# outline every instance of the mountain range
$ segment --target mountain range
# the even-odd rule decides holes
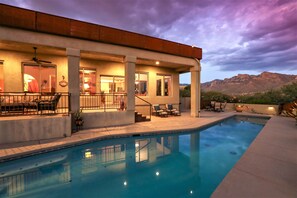
[[[226,78],[223,80],[218,80],[218,79],[208,82],[200,84],[203,91],[216,91],[230,95],[247,95],[262,92],[268,91],[273,89],[277,89],[283,86],[297,81],[297,75],[291,75],[275,73],[268,72],[264,72],[258,75],[239,74],[230,78]]]

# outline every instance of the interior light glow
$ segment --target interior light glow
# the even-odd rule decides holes
[[[155,64],[158,65],[161,63],[158,61],[156,61]]]
[[[90,88],[89,84],[85,83],[84,85],[84,89],[89,89]]]
[[[135,147],[139,147],[139,143],[135,143]]]
[[[274,110],[274,107],[268,107],[268,110]]]

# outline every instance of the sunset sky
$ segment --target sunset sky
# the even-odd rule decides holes
[[[202,71],[202,82],[210,81],[214,79],[222,79],[231,77],[239,73],[256,74],[266,71],[290,74],[297,74],[297,0],[291,0],[170,0],[63,0],[0,0],[1,3],[57,15],[139,33],[203,48]],[[190,75],[186,74],[181,76],[181,83],[190,83]]]

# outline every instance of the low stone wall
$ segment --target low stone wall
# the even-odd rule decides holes
[[[227,103],[225,111],[235,111],[235,106],[237,105],[241,105],[243,106],[243,110],[244,112],[248,112],[260,114],[271,115],[278,115],[278,105],[274,105],[258,104],[251,104],[233,103]]]
[[[133,111],[116,111],[112,112],[83,112],[83,114],[84,124],[83,129],[94,128],[106,127],[124,125],[131,124],[135,122],[135,112]]]
[[[59,116],[41,116],[11,117],[1,118],[0,123],[0,144],[23,142],[29,141],[49,139],[70,136],[71,134],[71,116],[63,116],[57,115]]]

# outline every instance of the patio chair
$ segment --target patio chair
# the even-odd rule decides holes
[[[42,111],[46,110],[48,111],[52,111],[56,112],[57,108],[57,105],[61,96],[61,93],[56,93],[53,97],[48,100],[42,100],[36,101],[37,105],[37,109],[38,113],[40,111],[42,115]]]
[[[175,108],[174,108],[172,104],[166,104],[166,111],[171,115],[179,116],[180,114],[180,112]]]
[[[159,104],[155,104],[151,107],[153,108],[152,114],[158,116],[163,117],[167,117],[168,115],[167,111],[166,111],[162,109],[161,109]]]
[[[214,111],[217,112],[221,112],[221,103],[219,102],[215,102],[214,107]]]
[[[225,103],[221,103],[220,111],[223,112],[224,112],[227,104],[227,102],[223,102]]]

